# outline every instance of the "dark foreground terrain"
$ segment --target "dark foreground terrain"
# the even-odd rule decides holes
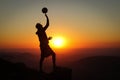
[[[99,56],[89,57],[82,59],[79,60],[71,63],[69,66],[72,69],[61,67],[57,67],[56,70],[50,73],[41,73],[36,70],[32,69],[33,68],[29,68],[23,63],[17,63],[19,62],[14,63],[8,60],[11,60],[9,59],[5,59],[6,56],[4,56],[0,58],[0,80],[120,80],[120,57],[112,56]]]
[[[51,72],[52,73],[39,72],[35,70],[29,68],[24,65],[25,64],[19,63],[12,63],[2,59],[0,59],[0,80],[72,80],[72,70],[67,68],[59,67],[56,68],[55,71]]]

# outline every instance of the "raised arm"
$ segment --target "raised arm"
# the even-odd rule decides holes
[[[44,29],[45,30],[48,28],[49,24],[49,19],[46,13],[45,14],[47,21],[45,26]]]

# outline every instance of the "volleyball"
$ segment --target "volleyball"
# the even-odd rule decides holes
[[[45,6],[43,9],[42,7],[42,12],[45,13],[49,12],[48,11],[48,10]]]

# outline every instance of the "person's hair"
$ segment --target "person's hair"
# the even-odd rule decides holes
[[[38,24],[37,22],[36,27],[38,29],[42,28],[42,26],[39,22]]]

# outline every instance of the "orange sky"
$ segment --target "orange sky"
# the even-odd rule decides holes
[[[88,0],[84,1],[80,0],[70,1],[65,0],[67,1],[62,0],[58,1],[53,0],[47,1],[49,0],[43,1],[45,0],[26,1],[22,0],[18,1],[10,0],[12,1],[0,1],[0,8],[1,12],[0,19],[0,48],[37,48],[39,47],[39,43],[36,33],[35,35],[36,30],[35,25],[38,22],[43,23],[41,24],[45,25],[46,21],[44,14],[40,10],[45,6],[49,8],[48,14],[50,21],[50,26],[47,31],[48,36],[57,37],[61,36],[61,37],[65,38],[66,42],[66,44],[64,48],[73,48],[94,47],[120,47],[120,35],[119,37],[120,31],[120,24],[119,22],[120,18],[119,14],[120,12],[120,8],[119,1],[110,1],[109,3],[102,1],[97,1],[99,0],[94,1],[90,1]]]

